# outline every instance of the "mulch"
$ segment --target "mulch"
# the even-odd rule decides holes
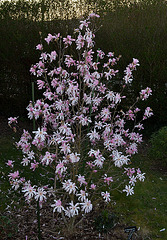
[[[93,240],[97,239],[102,240],[123,240],[128,239],[128,234],[124,232],[125,225],[122,224],[118,221],[115,226],[106,233],[101,232],[97,231],[94,224],[96,217],[97,213],[93,212],[87,215],[83,222],[78,226],[73,235],[67,234],[66,228],[63,224],[61,220],[61,215],[56,217],[53,214],[52,209],[48,206],[49,207],[44,206],[40,211],[41,217],[41,240],[51,240],[55,239],[72,240]],[[36,208],[33,206],[24,206],[24,207],[16,209],[11,210],[5,213],[6,217],[10,220],[10,225],[4,230],[0,225],[0,239],[3,240],[38,240],[38,226],[36,212]],[[133,234],[133,240],[141,240],[144,239],[140,237],[137,232]],[[8,237],[10,235],[13,237]]]

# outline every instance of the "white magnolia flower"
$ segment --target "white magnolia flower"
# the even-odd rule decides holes
[[[100,138],[100,134],[99,136],[98,131],[97,133],[95,128],[94,131],[92,131],[86,135],[89,136],[90,140],[94,140],[93,141],[97,139],[98,141]]]
[[[79,191],[81,192],[75,195],[78,196],[78,200],[82,201],[86,201],[85,200],[88,195],[89,194],[82,190]]]
[[[76,189],[77,188],[75,184],[76,183],[71,182],[71,180],[67,180],[69,181],[65,181],[63,184],[63,189],[65,189],[65,191],[69,193],[69,194],[74,193],[75,195]]]
[[[60,171],[61,174],[67,170],[67,167],[65,167],[63,162],[60,161],[58,165],[56,167],[56,171],[54,172],[59,173]]]
[[[80,159],[79,155],[81,154],[74,153],[76,154],[72,153],[68,156],[70,156],[70,160],[72,164],[73,163],[79,162]]]
[[[37,131],[33,131],[34,134],[35,132],[35,139],[40,139],[41,141],[45,141],[45,140],[47,133],[48,132],[45,132],[43,128],[40,129],[39,127]]]
[[[122,191],[125,192],[126,192],[126,196],[134,194],[134,189],[133,191],[134,187],[132,187],[129,185],[130,186],[126,185],[124,190]]]
[[[141,174],[143,173],[137,173],[137,176],[136,176],[139,180],[143,182],[145,179],[145,175],[144,177],[145,173]]]
[[[110,202],[111,201],[110,197],[110,193],[106,191],[107,192],[101,192],[101,196],[102,195],[104,200],[106,201],[104,202]]]
[[[87,184],[87,183],[84,176],[81,176],[79,173],[77,181],[78,180],[80,182],[80,186],[82,186],[82,184],[88,185]]]
[[[73,215],[78,215],[78,210],[81,208],[77,205],[79,205],[79,203],[76,203],[74,206],[73,201],[70,201],[72,202],[68,205],[70,205],[69,210],[71,214],[71,217],[75,216]]]
[[[53,162],[53,159],[51,154],[47,151],[45,154],[46,155],[42,158],[41,163],[44,164],[48,165]]]
[[[82,207],[82,211],[85,211],[85,213],[89,213],[92,209],[93,207],[90,200],[86,199],[85,200],[82,204],[81,202],[80,204]]]
[[[27,186],[26,184],[22,191],[22,192],[26,193],[24,195],[27,199],[31,199],[36,193],[36,189],[35,191],[34,186],[32,187],[29,183]]]
[[[114,150],[112,153],[113,159],[115,166],[120,167],[125,164],[128,164],[129,159],[128,156],[126,156],[122,155],[122,152],[118,152],[118,150]]]
[[[35,199],[38,200],[38,198],[40,202],[43,202],[44,199],[45,201],[46,197],[46,191],[44,191],[44,189],[39,187],[35,195]]]
[[[12,179],[10,182],[10,184],[13,186],[11,187],[15,189],[13,190],[17,190],[20,186],[20,181],[17,179]]]
[[[63,208],[62,203],[60,199],[58,200],[54,200],[55,203],[50,206],[54,208],[53,211],[54,213],[57,209],[57,212],[61,213],[62,211],[63,209],[64,211],[64,206]]]
[[[30,162],[30,160],[26,157],[24,155],[24,159],[23,157],[21,164],[23,164],[23,166],[27,166]]]
[[[31,151],[27,153],[27,155],[28,159],[33,160],[35,158],[35,154],[34,151]]]
[[[104,160],[103,157],[99,157],[95,159],[94,162],[94,163],[97,167],[102,168]]]
[[[137,178],[133,176],[131,177],[130,178],[129,184],[132,184],[130,185],[135,186],[136,179]]]

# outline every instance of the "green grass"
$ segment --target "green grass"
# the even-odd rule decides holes
[[[117,203],[115,207],[116,212],[124,223],[130,225],[135,225],[140,229],[139,231],[143,239],[167,239],[167,191],[166,185],[167,175],[159,171],[158,169],[152,170],[153,163],[146,155],[138,154],[134,158],[135,165],[141,167],[142,171],[146,173],[146,178],[144,182],[140,182],[136,184],[135,190],[135,194],[131,196],[126,197],[126,194],[116,193],[113,198]],[[162,232],[159,231],[165,227],[166,230]]]
[[[13,140],[14,135],[6,136],[2,135],[0,139],[0,177],[1,175],[0,182],[0,239],[5,239],[2,237],[9,237],[6,239],[13,239],[14,234],[17,232],[17,227],[12,218],[6,214],[3,213],[9,211],[14,207],[18,206],[19,207],[18,203],[19,197],[17,193],[16,193],[12,190],[10,190],[10,185],[8,179],[8,175],[10,171],[10,169],[6,164],[7,160],[13,160],[17,162],[19,159],[19,155],[18,151],[13,144],[14,140],[14,138]]]
[[[0,185],[1,189],[0,196],[0,210],[3,211],[11,202],[13,200],[15,201],[16,199],[15,200],[16,194],[15,196],[14,191],[9,192],[10,185],[8,179],[8,174],[13,171],[6,165],[6,163],[8,160],[12,160],[16,162],[16,166],[18,163],[20,155],[18,151],[14,145],[12,144],[15,142],[13,138],[14,138],[14,135],[10,135],[12,136],[2,136],[0,139],[0,176],[1,174]],[[13,196],[13,199],[10,197]]]

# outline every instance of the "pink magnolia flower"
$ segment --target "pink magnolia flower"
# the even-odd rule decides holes
[[[12,168],[13,168],[14,164],[13,166],[14,161],[10,160],[7,160],[9,161],[5,164],[8,166]]]
[[[132,110],[130,110],[125,114],[127,115],[127,119],[130,120],[134,120],[135,115],[134,114]]]
[[[63,42],[66,44],[64,45],[68,45],[67,46],[72,44],[73,41],[75,41],[75,39],[72,39],[70,35],[66,35],[68,36],[65,38],[63,38]]]
[[[66,142],[62,142],[62,145],[60,146],[61,152],[65,153],[63,154],[67,154],[71,153],[70,145],[65,143]]]
[[[51,61],[56,60],[57,56],[58,56],[56,52],[57,51],[52,51],[50,55],[49,53],[50,62],[53,62]]]
[[[38,50],[42,51],[43,49],[43,45],[42,44],[38,44],[36,47],[36,50]]]
[[[71,66],[72,66],[76,65],[75,60],[71,57],[68,55],[66,55],[65,62],[66,66],[69,68]]]
[[[91,18],[99,18],[100,16],[99,15],[94,13],[90,13],[88,17],[88,19]]]
[[[102,50],[97,50],[98,56],[100,59],[103,59],[105,54]]]
[[[65,167],[63,162],[60,162],[56,167],[56,173],[59,173],[60,171],[61,174],[67,170],[67,167]]]
[[[79,27],[82,31],[83,27],[89,28],[88,27],[89,22],[86,21],[88,20],[83,20],[85,21],[80,21],[80,23],[81,23]]]
[[[34,65],[30,68],[30,73],[34,75],[35,77],[36,73],[37,67],[38,66]]]
[[[52,154],[51,153],[47,151],[43,157],[41,161],[42,164],[44,165],[48,165],[53,162]]]
[[[135,172],[135,169],[133,168],[124,168],[125,170],[124,174],[125,173],[126,173],[128,177],[129,175],[130,179]],[[140,171],[140,173],[141,173],[141,172]]]
[[[87,185],[87,183],[85,180],[85,177],[80,175],[79,173],[78,178],[79,179],[77,179],[80,184],[81,187],[82,185],[83,184]]]
[[[139,66],[140,66],[139,61],[138,59],[133,58],[133,62],[132,63],[134,67]]]
[[[83,49],[83,47],[85,43],[85,38],[80,34],[79,34],[77,39],[76,42],[77,48],[76,49],[80,50],[82,47]]]
[[[143,119],[144,120],[152,116],[153,114],[152,109],[149,107],[148,106],[145,110],[144,114]]]
[[[112,177],[108,177],[106,173],[104,176],[104,182],[108,184],[109,186],[110,182],[114,182],[113,181]]]
[[[91,184],[90,189],[96,190],[94,189],[96,189],[96,185],[95,184]]]
[[[59,38],[60,34],[59,32],[58,34],[53,36],[53,35],[49,33],[47,37],[46,39],[45,37],[45,41],[49,44],[52,40],[57,40]]]
[[[8,175],[9,177],[14,179],[19,178],[19,171],[15,171],[14,173],[11,173]]]
[[[109,57],[113,57],[114,55],[114,53],[112,52],[108,52],[107,56]]]
[[[38,168],[39,163],[34,160],[33,164],[32,162],[31,165],[30,170],[31,168],[34,172],[36,168]]]
[[[79,158],[80,154],[74,153],[76,154],[72,153],[70,155],[69,153],[70,161],[71,163],[75,163],[79,162],[80,158],[80,156]]]
[[[17,120],[18,117],[12,117],[8,118],[8,125],[11,125],[13,123],[18,123]]]
[[[94,130],[87,134],[88,137],[89,135],[90,140],[99,140],[100,138],[100,136],[94,127]]]
[[[42,89],[45,88],[45,82],[41,80],[37,80],[38,89]]]

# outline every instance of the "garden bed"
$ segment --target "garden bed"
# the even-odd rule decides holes
[[[53,217],[53,212],[45,207],[41,211],[41,230],[42,240],[62,239],[67,240],[93,240],[98,239],[109,240],[123,240],[128,238],[128,234],[123,232],[125,227],[127,227],[119,222],[117,222],[115,226],[106,233],[100,232],[96,230],[95,219],[97,219],[98,214],[97,212],[93,212],[88,216],[84,220],[82,224],[80,224],[74,233],[74,235],[66,237],[66,229],[64,226],[64,231],[60,233],[60,227],[63,229],[63,226],[60,226],[60,219]],[[24,207],[9,211],[1,215],[1,224],[0,229],[1,233],[0,235],[3,240],[11,239],[14,240],[25,240],[23,239],[32,240],[38,240],[38,228],[36,215],[36,211],[35,207]],[[136,233],[133,233],[133,240],[142,240],[143,238]]]

